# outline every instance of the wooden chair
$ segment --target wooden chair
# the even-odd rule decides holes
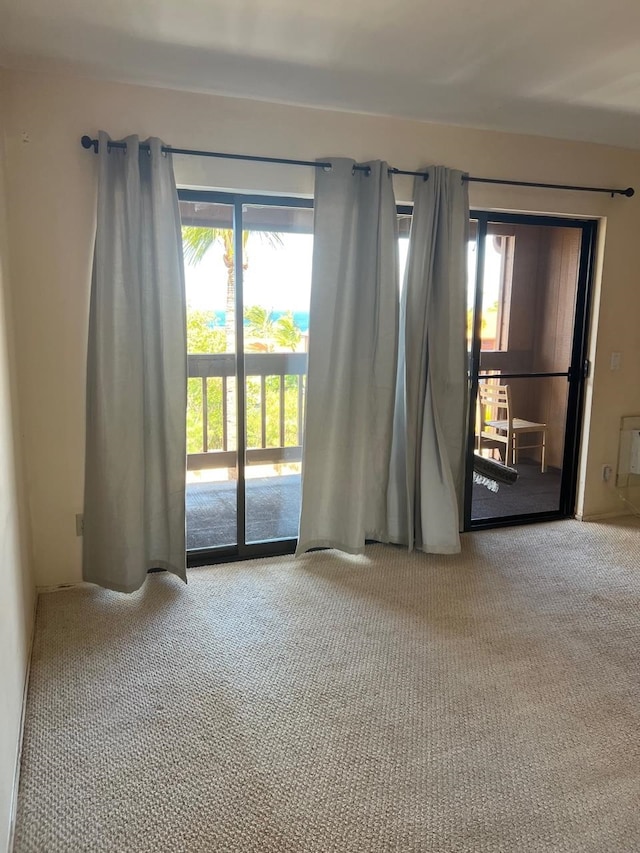
[[[547,425],[513,417],[509,385],[479,384],[478,411],[477,448],[479,454],[484,444],[494,443],[505,445],[505,464],[516,465],[519,450],[541,448],[541,473],[546,472],[546,462],[545,458]],[[519,443],[519,435],[539,434],[540,440],[535,444],[524,445]]]

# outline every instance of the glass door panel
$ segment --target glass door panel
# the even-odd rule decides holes
[[[472,362],[474,332],[474,316],[476,293],[477,242],[478,222],[472,219],[469,225],[469,237],[467,245],[467,280],[466,323],[466,347],[468,363],[470,366]]]
[[[480,371],[497,370],[513,373],[566,372],[571,362],[578,277],[582,235],[580,229],[555,226],[498,223],[488,222],[484,249],[484,271],[482,289]]]
[[[504,379],[498,377],[479,380],[479,392],[476,402],[476,422],[475,451],[486,459],[490,459],[517,471],[517,479],[513,484],[503,483],[497,478],[498,492],[479,482],[473,483],[472,519],[485,519],[560,511],[568,390],[567,377]],[[508,414],[513,420],[513,431],[507,430]],[[511,411],[500,405],[505,398]],[[500,388],[502,399],[491,391]]]
[[[187,401],[187,474],[186,509],[187,550],[234,546],[237,541],[237,498],[236,375],[235,288],[233,229],[233,206],[228,204],[184,201],[180,202],[185,269],[187,324],[188,388]]]
[[[402,293],[408,255],[409,240],[412,220],[412,208],[405,206],[400,206],[398,210],[398,252],[399,292]]]
[[[471,386],[474,393],[472,419],[473,467],[475,474],[467,500],[467,523],[542,515],[566,515],[572,513],[585,345],[585,325],[589,262],[594,230],[591,223],[522,215],[487,214],[479,216],[478,243],[478,280],[474,289],[474,353]],[[490,462],[486,466],[477,461],[477,455]],[[518,477],[511,485],[505,480]]]
[[[313,221],[311,201],[185,190],[180,192],[186,284],[188,359],[187,459],[187,546],[190,563],[221,557],[242,557],[288,550],[297,536],[300,502],[303,422],[306,387]]]
[[[245,440],[245,489],[246,543],[253,544],[297,538],[300,507],[303,420],[306,383],[313,234],[313,209],[274,205],[247,204],[243,206],[244,249],[243,282],[245,400],[246,435]]]

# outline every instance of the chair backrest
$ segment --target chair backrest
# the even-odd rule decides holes
[[[485,421],[500,420],[511,421],[511,404],[510,389],[508,385],[488,384],[483,383],[478,386],[481,426],[484,428]]]

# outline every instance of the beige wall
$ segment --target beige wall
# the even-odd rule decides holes
[[[34,591],[28,563],[25,503],[21,495],[22,483],[20,471],[13,363],[13,342],[9,288],[8,247],[6,219],[3,136],[0,131],[0,851],[8,850],[8,841],[13,789],[18,750],[23,692],[27,668],[33,617]],[[0,129],[3,125],[4,111],[3,87],[0,79]]]
[[[640,186],[640,153],[601,146],[436,125],[405,120],[310,109],[59,76],[4,72],[9,101],[8,144],[10,215],[19,355],[18,372],[37,584],[48,585],[80,579],[80,546],[75,534],[74,515],[83,508],[84,384],[90,266],[94,223],[96,160],[79,146],[80,135],[104,128],[115,138],[131,133],[159,136],[175,146],[313,159],[330,155],[386,159],[397,167],[412,168],[434,162],[465,169],[476,175],[592,185]],[[640,288],[637,283],[640,266],[640,196],[630,200],[597,195],[478,185],[470,185],[472,206],[605,217],[607,225],[597,343],[598,360],[589,390],[594,402],[584,496],[588,514],[618,509],[617,497],[599,480],[602,463],[616,463],[619,416],[640,411],[640,336],[636,330],[640,309]],[[176,177],[182,185],[313,194],[313,170],[176,157]],[[623,350],[622,370],[609,374],[608,357],[611,349]],[[396,179],[397,201],[411,199],[411,182]]]

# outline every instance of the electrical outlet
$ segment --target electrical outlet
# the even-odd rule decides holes
[[[81,537],[83,536],[84,526],[84,521],[83,514],[76,514],[75,518],[76,526],[76,536]]]
[[[611,478],[612,474],[612,466],[607,464],[602,466],[602,480],[605,482],[609,482]]]

